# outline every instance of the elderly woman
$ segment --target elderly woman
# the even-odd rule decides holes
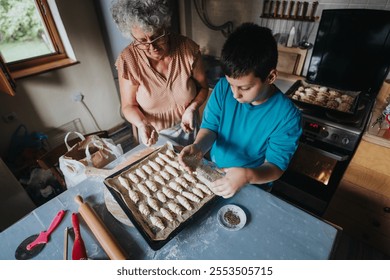
[[[112,15],[118,27],[123,34],[133,40],[121,53],[117,59],[116,64],[119,80],[122,109],[123,114],[127,120],[137,127],[140,140],[148,146],[154,144],[158,139],[159,134],[166,136],[182,146],[192,143],[199,126],[199,116],[198,109],[206,100],[208,93],[208,87],[199,47],[195,42],[183,36],[170,32],[171,14],[170,2],[166,0],[116,0],[111,9]]]

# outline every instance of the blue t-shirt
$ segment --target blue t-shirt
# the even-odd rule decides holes
[[[220,168],[231,167],[243,167],[252,168],[260,166],[266,161],[274,164],[282,170],[286,169],[298,145],[298,141],[302,132],[301,125],[301,116],[299,111],[291,101],[281,92],[277,92],[265,102],[259,105],[241,104],[235,100],[229,84],[225,78],[221,78],[215,87],[208,101],[204,111],[201,127],[211,130],[217,134],[217,138],[213,145],[210,153],[212,161],[216,163]]]

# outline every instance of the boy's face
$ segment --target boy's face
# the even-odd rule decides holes
[[[226,78],[229,83],[233,93],[233,97],[240,103],[249,103],[253,105],[258,105],[264,102],[269,96],[270,86],[273,82],[276,77],[276,71],[272,70],[269,77],[268,77],[264,83],[260,78],[255,76],[253,72],[245,76],[240,77],[235,79],[230,77],[226,76]]]

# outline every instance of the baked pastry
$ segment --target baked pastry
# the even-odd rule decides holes
[[[352,104],[354,100],[354,97],[351,96],[346,94],[342,94],[344,95],[341,95],[341,101],[349,104]]]
[[[326,103],[326,107],[332,109],[337,109],[339,106],[339,102],[338,102],[334,100],[331,100]]]
[[[350,109],[351,105],[349,103],[344,102],[340,103],[340,104],[337,109],[343,112],[348,112]]]

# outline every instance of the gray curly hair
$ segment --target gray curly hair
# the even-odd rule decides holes
[[[142,29],[144,32],[153,33],[161,29],[169,29],[171,22],[171,12],[172,14],[171,3],[169,0],[114,0],[111,7],[112,16],[122,34],[126,37],[131,38],[131,29],[136,26]]]

